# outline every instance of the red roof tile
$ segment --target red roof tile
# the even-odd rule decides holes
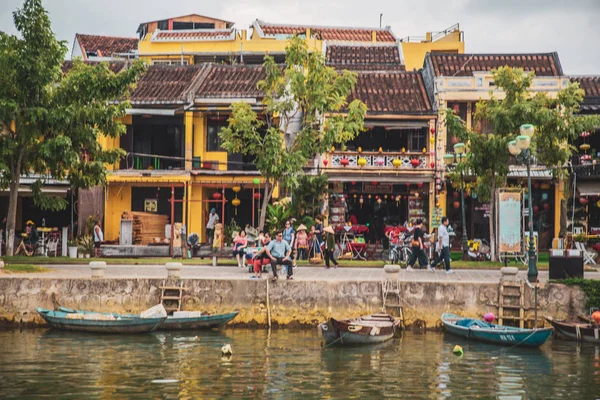
[[[360,72],[358,76],[357,84],[348,98],[348,104],[356,98],[362,101],[368,106],[368,114],[434,114],[428,99],[421,74],[418,72]]]
[[[151,41],[162,41],[185,40],[235,40],[235,29],[224,29],[222,30],[185,30],[163,31],[156,31]]]
[[[85,52],[94,52],[98,53],[98,57],[110,57],[117,54],[130,53],[138,49],[138,38],[129,38],[105,36],[93,35],[76,34],[76,40],[80,46],[85,60],[87,57]]]
[[[212,64],[205,78],[196,91],[196,98],[262,98],[263,94],[257,87],[258,82],[265,78],[265,72],[263,66],[239,65],[222,65]]]
[[[178,104],[185,103],[194,83],[199,79],[202,73],[206,69],[205,65],[176,66],[158,65],[154,65],[149,67],[140,79],[136,88],[132,94],[130,99],[133,104],[146,104],[161,103]]]
[[[305,33],[307,29],[311,29],[311,35],[323,40],[347,41],[372,42],[372,32],[376,31],[376,38],[377,42],[395,42],[396,38],[389,28],[355,28],[323,26],[298,25],[275,24],[256,20],[253,27],[258,27],[265,36],[284,35],[291,35],[301,33]]]
[[[127,64],[125,61],[112,61],[108,62],[109,68],[112,72],[117,73],[124,69]],[[62,72],[67,73],[72,67],[72,60],[65,60],[62,65]],[[82,61],[88,65],[96,65],[102,63],[99,61]]]
[[[600,111],[600,76],[590,76],[586,77],[571,77],[571,81],[578,82],[580,86],[585,92],[584,99],[580,106],[581,110],[592,111]]]
[[[405,67],[401,62],[398,45],[387,45],[383,46],[375,45],[327,45],[326,50],[326,54],[327,64],[337,69],[358,70],[375,70],[380,71],[395,70],[404,71]]]
[[[433,67],[435,76],[471,76],[475,72],[489,71],[504,66],[523,68],[526,71],[534,71],[537,76],[559,76],[563,75],[562,70],[557,53],[527,54],[459,54],[437,53],[431,53],[426,57],[430,57]]]

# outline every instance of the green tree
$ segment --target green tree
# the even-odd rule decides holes
[[[547,93],[539,92],[533,94],[530,90],[535,75],[530,72],[526,73],[518,68],[502,67],[492,72],[495,85],[505,93],[505,98],[497,98],[492,91],[490,100],[478,102],[474,116],[475,122],[486,121],[488,126],[492,128],[492,134],[483,134],[477,129],[467,129],[466,123],[450,110],[445,110],[445,122],[450,134],[456,136],[467,144],[469,150],[463,166],[476,180],[469,185],[482,202],[488,202],[490,207],[489,231],[493,259],[496,259],[495,234],[495,189],[505,184],[509,169],[510,154],[508,150],[508,142],[515,139],[519,134],[519,127],[524,124],[534,124],[535,131],[530,148],[538,163],[552,169],[556,176],[566,173],[563,166],[571,157],[573,149],[568,143],[577,138],[580,133],[600,124],[600,118],[596,116],[583,116],[577,114],[584,94],[577,83],[571,83],[554,97]],[[456,173],[450,177],[456,180]]]
[[[143,70],[143,63],[135,63],[129,68],[118,74],[111,72],[106,64],[89,66],[75,60],[71,71],[64,75],[61,68],[67,49],[64,41],[57,41],[51,27],[50,20],[40,0],[26,0],[22,8],[13,13],[15,25],[21,37],[0,32],[0,152],[0,189],[10,189],[9,206],[7,218],[7,253],[12,256],[19,184],[22,176],[39,176],[32,188],[34,202],[43,209],[55,210],[64,209],[67,204],[65,199],[45,196],[42,192],[42,186],[47,178],[70,181],[72,189],[92,187],[105,182],[106,169],[104,165],[117,162],[123,151],[118,150],[104,151],[97,140],[100,135],[115,137],[123,133],[125,128],[119,120],[125,113],[128,103],[122,101]],[[89,157],[82,157],[83,150]]]
[[[362,102],[355,100],[348,105],[346,100],[356,82],[356,74],[346,71],[339,73],[326,65],[324,57],[320,52],[310,52],[305,40],[296,36],[290,40],[286,49],[286,61],[283,67],[276,64],[273,58],[267,56],[264,65],[266,76],[257,86],[266,94],[263,100],[264,111],[259,115],[246,103],[234,103],[228,127],[223,128],[220,133],[224,148],[229,152],[246,154],[254,157],[256,167],[265,179],[264,193],[262,200],[259,228],[264,228],[267,205],[271,200],[274,188],[278,183],[287,187],[295,187],[308,160],[327,151],[336,143],[343,147],[345,142],[352,139],[362,130],[366,107]],[[299,118],[299,129],[293,127]]]

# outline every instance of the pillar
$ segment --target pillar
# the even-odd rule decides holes
[[[555,185],[554,190],[555,190],[554,197],[555,201],[554,206],[554,237],[558,238],[560,233],[561,213],[561,202],[565,199],[565,195],[564,191],[565,185],[564,179],[561,175],[558,181]]]
[[[184,117],[185,141],[185,170],[191,170],[192,168],[193,132],[193,112],[189,111],[186,111]]]

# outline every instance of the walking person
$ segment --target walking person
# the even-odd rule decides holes
[[[238,265],[238,267],[243,268],[244,266],[244,256],[248,243],[246,236],[246,232],[243,230],[241,230],[237,237],[234,239],[234,243],[233,254],[236,258]]]
[[[215,227],[215,226],[219,221],[219,217],[217,213],[215,208],[212,208],[209,215],[207,224],[206,225],[206,229],[208,241],[209,244],[212,244],[214,235]]]
[[[428,259],[424,251],[424,246],[423,242],[424,240],[423,223],[422,219],[416,219],[414,228],[413,233],[413,238],[411,243],[412,247],[412,254],[409,262],[407,267],[407,271],[414,271],[413,267],[418,258],[420,268],[426,266],[429,272],[436,272],[429,264]]]
[[[438,228],[438,247],[440,251],[440,254],[437,260],[432,263],[431,267],[435,268],[437,264],[443,261],[445,262],[446,273],[450,274],[454,273],[450,266],[451,259],[450,256],[450,239],[449,234],[447,228],[449,224],[449,220],[446,216],[442,217],[440,226]]]
[[[304,260],[307,258],[308,248],[308,236],[306,231],[307,229],[306,225],[301,224],[298,228],[294,246],[296,250],[296,258],[299,260]]]
[[[321,245],[323,241],[323,220],[321,216],[320,215],[316,217],[315,218],[315,224],[313,227],[312,232],[313,238],[316,242],[316,245],[314,247],[315,256],[321,253]]]
[[[102,231],[99,220],[97,220],[95,225],[94,228],[94,257],[99,257],[100,253],[100,248],[101,244],[104,240],[103,232]]]
[[[324,268],[329,269],[330,267],[330,260],[336,269],[339,263],[335,259],[334,255],[335,245],[335,232],[331,226],[327,226],[324,230],[325,234],[325,243],[324,256],[326,267]]]
[[[271,267],[273,275],[272,281],[276,281],[278,279],[277,270],[277,265],[284,265],[287,269],[287,279],[293,279],[293,271],[292,262],[290,258],[291,250],[291,246],[287,242],[283,240],[283,232],[277,232],[275,240],[270,242],[266,249],[267,254],[271,260]]]
[[[285,222],[285,226],[283,232],[283,240],[284,240],[289,244],[292,249],[294,248],[294,242],[296,234],[293,227],[292,226],[292,221],[291,219]],[[294,259],[293,250],[289,258],[292,260],[293,265],[294,269],[296,267],[296,263]]]

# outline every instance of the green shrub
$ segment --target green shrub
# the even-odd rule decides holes
[[[571,286],[579,286],[582,290],[586,297],[586,308],[600,308],[600,280],[595,280],[576,278],[571,278],[569,279],[551,281],[555,283],[560,283]]]

